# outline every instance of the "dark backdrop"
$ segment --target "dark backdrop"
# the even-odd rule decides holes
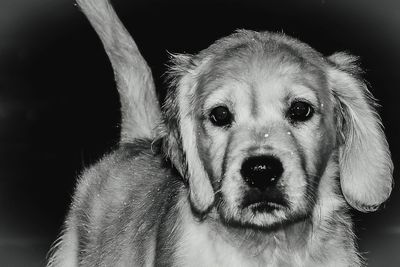
[[[117,144],[119,136],[119,104],[111,68],[100,42],[83,15],[71,0],[1,0],[0,5],[0,266],[43,266],[46,252],[60,230],[73,191],[75,180],[83,167],[93,163]],[[398,138],[400,133],[398,103],[400,76],[400,2],[393,0],[370,1],[326,0],[283,1],[271,0],[223,1],[219,0],[199,1],[160,0],[142,1],[114,0],[115,7],[149,63],[154,73],[161,97],[165,87],[161,77],[167,60],[167,51],[195,53],[211,44],[214,40],[240,28],[262,30],[283,31],[309,44],[326,55],[342,50],[359,55],[372,91],[382,106],[379,110],[382,117],[396,167],[399,160],[400,146]],[[386,208],[378,212],[366,215],[354,213],[361,250],[367,253],[371,266],[400,266],[400,195],[396,187]]]

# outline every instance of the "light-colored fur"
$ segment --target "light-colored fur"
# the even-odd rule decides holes
[[[349,211],[350,207],[366,212],[375,210],[389,197],[392,187],[392,163],[379,118],[374,109],[374,101],[364,82],[359,77],[360,71],[353,56],[339,52],[327,58],[299,41],[284,35],[266,32],[240,31],[221,39],[196,55],[173,55],[169,74],[170,85],[163,109],[159,109],[151,73],[137,46],[119,20],[107,0],[78,0],[79,4],[98,34],[112,63],[121,98],[122,118],[121,144],[119,148],[85,171],[79,180],[73,202],[61,236],[54,246],[48,265],[52,266],[361,266],[362,261],[357,252]],[[256,155],[272,155],[282,162],[283,174],[276,186],[287,202],[268,211],[257,212],[242,203],[252,192],[239,172],[247,157]],[[290,121],[286,114],[291,103],[299,100],[308,101],[316,111],[308,121],[296,124]],[[230,127],[217,127],[209,121],[211,109],[224,104],[232,112],[234,119]]]
[[[87,17],[100,38],[113,67],[117,86],[120,96],[122,116],[121,135],[121,141],[126,142],[136,138],[147,137],[154,137],[154,133],[153,128],[161,119],[158,101],[155,95],[155,91],[153,79],[151,72],[147,64],[141,55],[135,43],[115,13],[112,7],[108,1],[98,1],[76,0],[80,7]]]

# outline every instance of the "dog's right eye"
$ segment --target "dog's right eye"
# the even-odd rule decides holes
[[[302,101],[295,101],[291,106],[288,113],[288,116],[292,122],[301,122],[309,120],[313,115],[314,114],[314,110],[311,105],[306,102]]]
[[[209,116],[210,120],[215,126],[222,127],[230,126],[232,122],[233,118],[231,117],[233,117],[231,113],[227,107],[223,106],[220,106],[213,108]]]

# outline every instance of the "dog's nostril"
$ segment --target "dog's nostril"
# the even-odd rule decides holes
[[[242,163],[241,174],[246,182],[250,187],[255,187],[263,191],[268,187],[274,186],[283,173],[283,168],[282,164],[280,160],[274,157],[270,156],[259,156],[255,157],[251,157],[245,160],[243,164]]]

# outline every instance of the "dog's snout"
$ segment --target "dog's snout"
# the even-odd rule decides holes
[[[259,189],[262,191],[269,187],[276,185],[277,181],[281,176],[283,172],[283,167],[281,161],[275,157],[271,156],[258,156],[254,157],[251,157],[245,160],[242,166],[241,170],[241,174],[243,178],[250,187],[254,187]]]

